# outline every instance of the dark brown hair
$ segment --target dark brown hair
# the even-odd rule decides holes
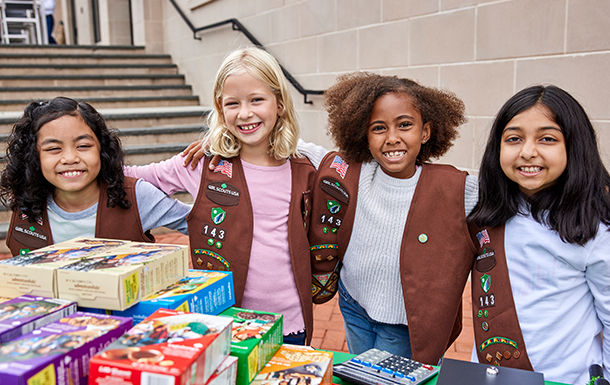
[[[426,162],[433,158],[437,158],[445,154],[450,148],[458,135],[457,127],[466,122],[464,115],[464,103],[453,93],[446,91],[423,86],[413,80],[391,76],[384,76],[363,72],[356,72],[340,76],[337,81],[325,94],[325,107],[329,115],[329,131],[336,145],[349,161],[367,162],[373,159],[368,147],[367,133],[368,127],[368,121],[375,101],[381,96],[391,93],[403,93],[409,95],[413,101],[414,107],[421,113],[424,124],[431,122],[431,137],[421,148],[417,158],[419,163]]]

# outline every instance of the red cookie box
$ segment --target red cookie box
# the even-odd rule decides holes
[[[6,343],[0,347],[0,384],[5,385],[83,385],[87,383],[88,365],[90,358],[96,353],[101,351],[127,331],[132,326],[132,320],[129,318],[99,314],[76,312]]]
[[[232,319],[222,317],[164,309],[161,308],[131,329],[104,351],[91,359],[89,385],[184,385],[205,384],[230,352],[230,344]]]

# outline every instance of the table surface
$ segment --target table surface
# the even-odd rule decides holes
[[[333,352],[333,364],[341,363],[355,356],[356,355],[346,353],[338,352]],[[351,385],[351,383],[342,380],[338,378],[333,376],[333,383],[343,385]],[[423,384],[427,385],[435,385],[437,380],[437,376],[435,376]],[[549,381],[545,381],[545,385],[565,385],[565,384],[554,382]]]

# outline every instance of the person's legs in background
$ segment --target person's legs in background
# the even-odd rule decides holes
[[[54,26],[54,18],[52,14],[50,14],[46,16],[46,20],[48,37],[48,43],[51,44],[57,44],[57,43],[53,37],[52,34]]]

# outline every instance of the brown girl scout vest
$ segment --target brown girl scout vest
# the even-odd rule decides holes
[[[126,198],[132,205],[130,209],[124,209],[117,206],[111,208],[107,206],[108,198],[105,185],[100,189],[96,220],[95,237],[100,238],[128,240],[139,242],[155,242],[154,236],[149,231],[143,232],[138,210],[135,188],[137,178],[125,177],[123,186],[126,193]],[[28,222],[27,217],[13,211],[6,242],[13,255],[18,255],[22,252],[33,250],[53,244],[53,239],[46,209],[42,218],[33,223]]]
[[[470,238],[465,220],[464,193],[466,173],[447,165],[424,164],[409,212],[402,241],[400,261],[401,278],[408,323],[413,359],[429,364],[436,364],[460,333],[462,326],[462,294],[472,266],[475,249]],[[314,206],[310,232],[311,254],[315,274],[322,274],[325,262],[328,267],[337,257],[342,258],[350,239],[356,207],[360,167],[358,163],[347,164],[340,153],[329,153],[320,165],[313,195]],[[375,265],[371,263],[371,269],[375,269]],[[326,272],[332,271],[334,264]]]
[[[209,158],[205,159],[199,192],[192,209],[187,218],[189,233],[192,264],[197,269],[232,271],[234,278],[235,306],[241,306],[247,277],[253,234],[253,218],[252,207],[240,158],[222,159],[213,171],[208,169]],[[307,332],[307,341],[311,340],[313,329],[312,301],[310,292],[311,276],[311,267],[309,261],[309,247],[307,236],[309,221],[310,188],[315,176],[315,169],[308,160],[301,158],[291,158],[292,188],[288,221],[288,241],[294,276],[304,315],[305,325]]]
[[[472,269],[472,305],[475,335],[475,346],[479,362],[527,370],[533,370],[527,354],[514,303],[507,267],[504,246],[504,226],[492,228],[479,228],[472,223],[469,227],[473,241],[479,247]]]

